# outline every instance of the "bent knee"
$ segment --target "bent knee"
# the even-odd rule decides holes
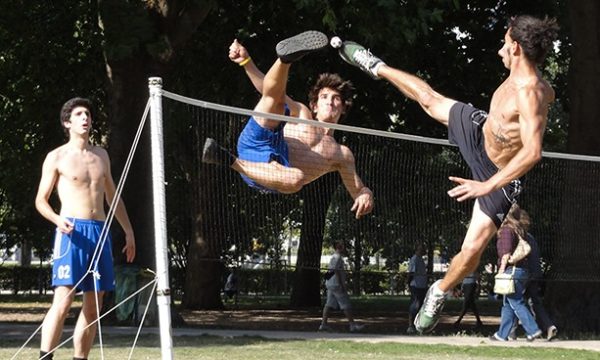
[[[441,122],[447,125],[450,109],[454,102],[431,89],[424,89],[419,92],[418,101],[421,106],[428,115]]]
[[[425,89],[421,89],[418,93],[418,101],[421,106],[427,111],[434,107],[438,101],[432,92],[433,91],[428,91]]]
[[[301,190],[304,185],[304,173],[299,170],[291,173],[284,181],[285,184],[283,193],[295,193]]]
[[[485,248],[485,244],[471,243],[464,243],[461,248],[461,252],[469,259],[474,258],[479,259]]]
[[[50,307],[49,313],[53,313],[54,315],[60,319],[66,319],[70,311],[71,305],[71,303],[65,302],[64,303],[54,304]]]

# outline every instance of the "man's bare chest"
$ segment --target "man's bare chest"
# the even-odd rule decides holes
[[[85,156],[75,156],[67,155],[60,159],[58,166],[58,169],[61,179],[73,184],[74,185],[83,185],[103,181],[106,173],[102,159],[98,156],[94,154],[90,154]]]

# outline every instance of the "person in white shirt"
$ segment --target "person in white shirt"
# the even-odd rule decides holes
[[[356,332],[363,329],[364,325],[355,322],[352,314],[350,301],[346,287],[346,275],[345,264],[343,258],[346,250],[343,241],[336,241],[334,245],[335,252],[330,261],[328,269],[328,274],[330,274],[325,283],[327,290],[327,299],[323,309],[322,322],[318,331],[329,331],[333,330],[328,325],[329,312],[334,309],[340,308],[345,314],[350,324],[348,329],[352,332]]]

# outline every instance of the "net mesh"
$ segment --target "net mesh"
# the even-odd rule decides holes
[[[275,293],[290,291],[289,272],[299,268],[320,268],[334,240],[345,240],[350,246],[349,258],[353,272],[374,271],[384,275],[377,285],[361,284],[354,291],[378,293],[394,291],[393,278],[412,255],[416,244],[422,241],[426,246],[431,271],[442,272],[454,254],[460,251],[474,202],[458,203],[445,193],[453,186],[447,176],[472,177],[457,149],[443,141],[428,139],[417,141],[412,137],[357,130],[346,127],[335,132],[336,141],[350,148],[355,156],[357,172],[376,197],[373,213],[357,221],[350,210],[353,202],[336,173],[331,173],[306,186],[298,193],[290,195],[265,194],[248,187],[236,172],[226,167],[201,163],[201,151],[206,137],[214,138],[223,146],[235,152],[237,139],[251,112],[243,109],[228,110],[205,102],[185,103],[171,99],[167,94],[164,103],[167,191],[168,231],[174,268],[174,289],[181,289],[190,240],[202,234],[209,234],[212,252],[206,261],[216,261],[224,266],[269,269],[266,289]],[[589,221],[599,216],[600,192],[597,182],[600,163],[594,158],[549,154],[523,179],[524,189],[518,203],[531,214],[533,221],[531,232],[538,240],[548,280],[572,280],[599,281],[600,272],[591,271],[587,260],[598,262],[597,235]],[[305,233],[316,230],[307,225],[307,217],[317,218],[323,212],[323,235],[316,241]],[[482,269],[496,265],[495,239],[491,241],[482,258]],[[312,252],[311,261],[302,261],[301,251]],[[197,228],[201,217],[202,230]]]

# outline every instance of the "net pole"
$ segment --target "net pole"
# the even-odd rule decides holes
[[[167,242],[165,189],[163,135],[162,100],[162,78],[152,76],[149,80],[149,89],[151,106],[150,115],[151,139],[152,178],[153,205],[156,261],[157,289],[156,290],[159,321],[162,360],[173,360],[173,350],[170,307],[171,301],[169,283]]]

